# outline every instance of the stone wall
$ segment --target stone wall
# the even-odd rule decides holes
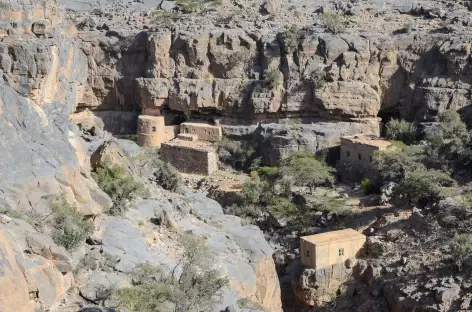
[[[183,173],[194,174],[209,175],[218,170],[216,149],[212,145],[197,141],[195,142],[190,142],[177,139],[161,144],[160,154],[162,160],[171,164]]]
[[[212,142],[216,142],[222,140],[222,130],[220,126],[215,126],[207,124],[201,123],[185,122],[180,125],[180,132],[186,134],[193,134],[197,135],[200,140]]]
[[[341,138],[341,147],[340,162],[349,162],[353,164],[358,164],[361,166],[370,166],[372,161],[373,155],[376,151],[385,149],[386,148],[385,144],[376,144],[374,139],[371,143],[364,143],[358,142],[349,138]],[[386,142],[378,140],[382,143]]]

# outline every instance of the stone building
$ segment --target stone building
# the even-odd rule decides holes
[[[165,141],[165,124],[164,117],[160,116],[156,116],[140,115],[138,118],[138,136],[137,141],[138,145],[146,147],[158,147],[161,143]]]
[[[340,156],[340,160],[342,163],[347,162],[351,163],[353,165],[357,164],[362,165],[370,165],[373,157],[374,152],[380,150],[385,150],[393,144],[390,141],[382,139],[376,136],[372,135],[354,135],[354,136],[341,137]]]
[[[346,229],[307,236],[305,236],[300,238],[300,256],[302,264],[315,269],[328,267],[333,265],[342,263],[350,258],[355,258],[358,253],[361,249],[366,241],[366,236],[352,229]]]
[[[219,142],[222,138],[222,130],[221,126],[211,125],[205,123],[189,122],[185,122],[180,125],[180,133],[187,134],[193,134],[197,135],[200,140],[204,141],[213,142]]]
[[[169,141],[175,138],[179,132],[179,125],[165,125],[165,120],[164,116],[160,116],[140,115],[138,118],[138,133],[137,144],[143,147],[160,147],[161,143]]]
[[[218,170],[218,159],[215,146],[211,142],[198,141],[197,135],[179,134],[179,137],[169,142],[164,143],[161,145],[160,154],[162,160],[171,164],[180,172],[190,174],[209,175]]]

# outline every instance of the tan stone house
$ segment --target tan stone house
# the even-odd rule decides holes
[[[303,265],[313,268],[323,268],[331,266],[335,264],[342,263],[350,258],[355,258],[363,246],[366,240],[366,236],[352,229],[345,229],[343,230],[334,231],[302,237],[300,239],[300,258]]]
[[[374,152],[381,150],[385,150],[393,144],[390,141],[382,139],[376,136],[372,135],[356,135],[354,136],[347,136],[341,138],[340,154],[340,158],[341,162],[349,161],[353,165],[355,164],[366,165],[370,164],[372,160]]]

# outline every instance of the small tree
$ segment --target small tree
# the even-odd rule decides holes
[[[260,164],[261,160],[258,156],[256,152],[255,143],[249,140],[241,141],[232,140],[225,138],[221,140],[218,146],[218,152],[220,156],[220,160],[225,163],[231,165],[234,169],[246,171],[251,170],[257,170]]]
[[[265,82],[267,86],[271,89],[274,89],[281,84],[283,79],[283,75],[277,67],[273,67],[268,69],[265,74]]]
[[[241,194],[241,199],[242,197],[241,204],[244,205],[263,205],[268,203],[270,199],[271,195],[271,188],[268,182],[261,180],[257,177],[249,181],[244,183],[242,187]]]
[[[401,183],[409,173],[422,169],[425,167],[418,161],[414,154],[409,154],[406,150],[402,150],[398,148],[390,148],[390,149],[374,152],[372,166],[378,171],[383,183],[384,182],[392,182]]]
[[[417,129],[415,125],[404,120],[391,119],[386,126],[386,137],[391,140],[397,140],[409,145],[415,142]]]
[[[147,191],[143,183],[134,180],[134,178],[123,168],[117,165],[113,165],[109,167],[99,168],[94,172],[92,172],[92,176],[102,190],[110,196],[113,202],[113,207],[108,211],[112,215],[119,215],[124,213],[129,207],[130,203],[138,197],[147,195]]]
[[[452,186],[455,185],[455,181],[447,174],[441,171],[435,170],[419,170],[408,174],[404,182],[395,187],[393,193],[395,201],[400,204],[417,205],[423,206],[429,202],[433,202],[439,200],[442,187]]]
[[[284,49],[286,54],[290,54],[296,51],[298,48],[300,40],[299,29],[295,26],[291,26],[291,27],[285,30],[282,34],[283,43]]]
[[[316,186],[319,185],[333,184],[335,180],[333,173],[334,169],[322,162],[316,159],[314,155],[308,152],[294,152],[287,159],[283,160],[280,170],[281,175],[289,177],[293,180],[294,185],[303,186],[307,186],[311,189]]]
[[[464,161],[464,156],[469,154],[468,146],[469,142],[469,134],[466,126],[457,111],[452,110],[448,110],[438,114],[439,124],[435,127],[433,127],[426,132],[426,140],[428,141],[428,145],[426,151],[431,162],[441,165],[451,165],[461,160]]]

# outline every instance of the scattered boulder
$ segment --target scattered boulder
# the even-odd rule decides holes
[[[131,160],[131,155],[121,147],[120,143],[115,140],[111,140],[106,142],[105,142],[92,154],[91,159],[91,164],[93,168],[103,167],[107,167],[113,165],[117,165],[123,168],[133,175],[137,173],[135,166]]]
[[[366,244],[365,248],[366,252],[370,257],[377,258],[381,256],[387,252],[390,248],[390,243],[388,242],[383,241],[381,237],[377,236],[369,236],[368,238],[367,236]]]
[[[388,203],[391,199],[391,198],[394,188],[398,185],[394,182],[389,182],[381,186],[380,191],[380,203],[383,204]]]

